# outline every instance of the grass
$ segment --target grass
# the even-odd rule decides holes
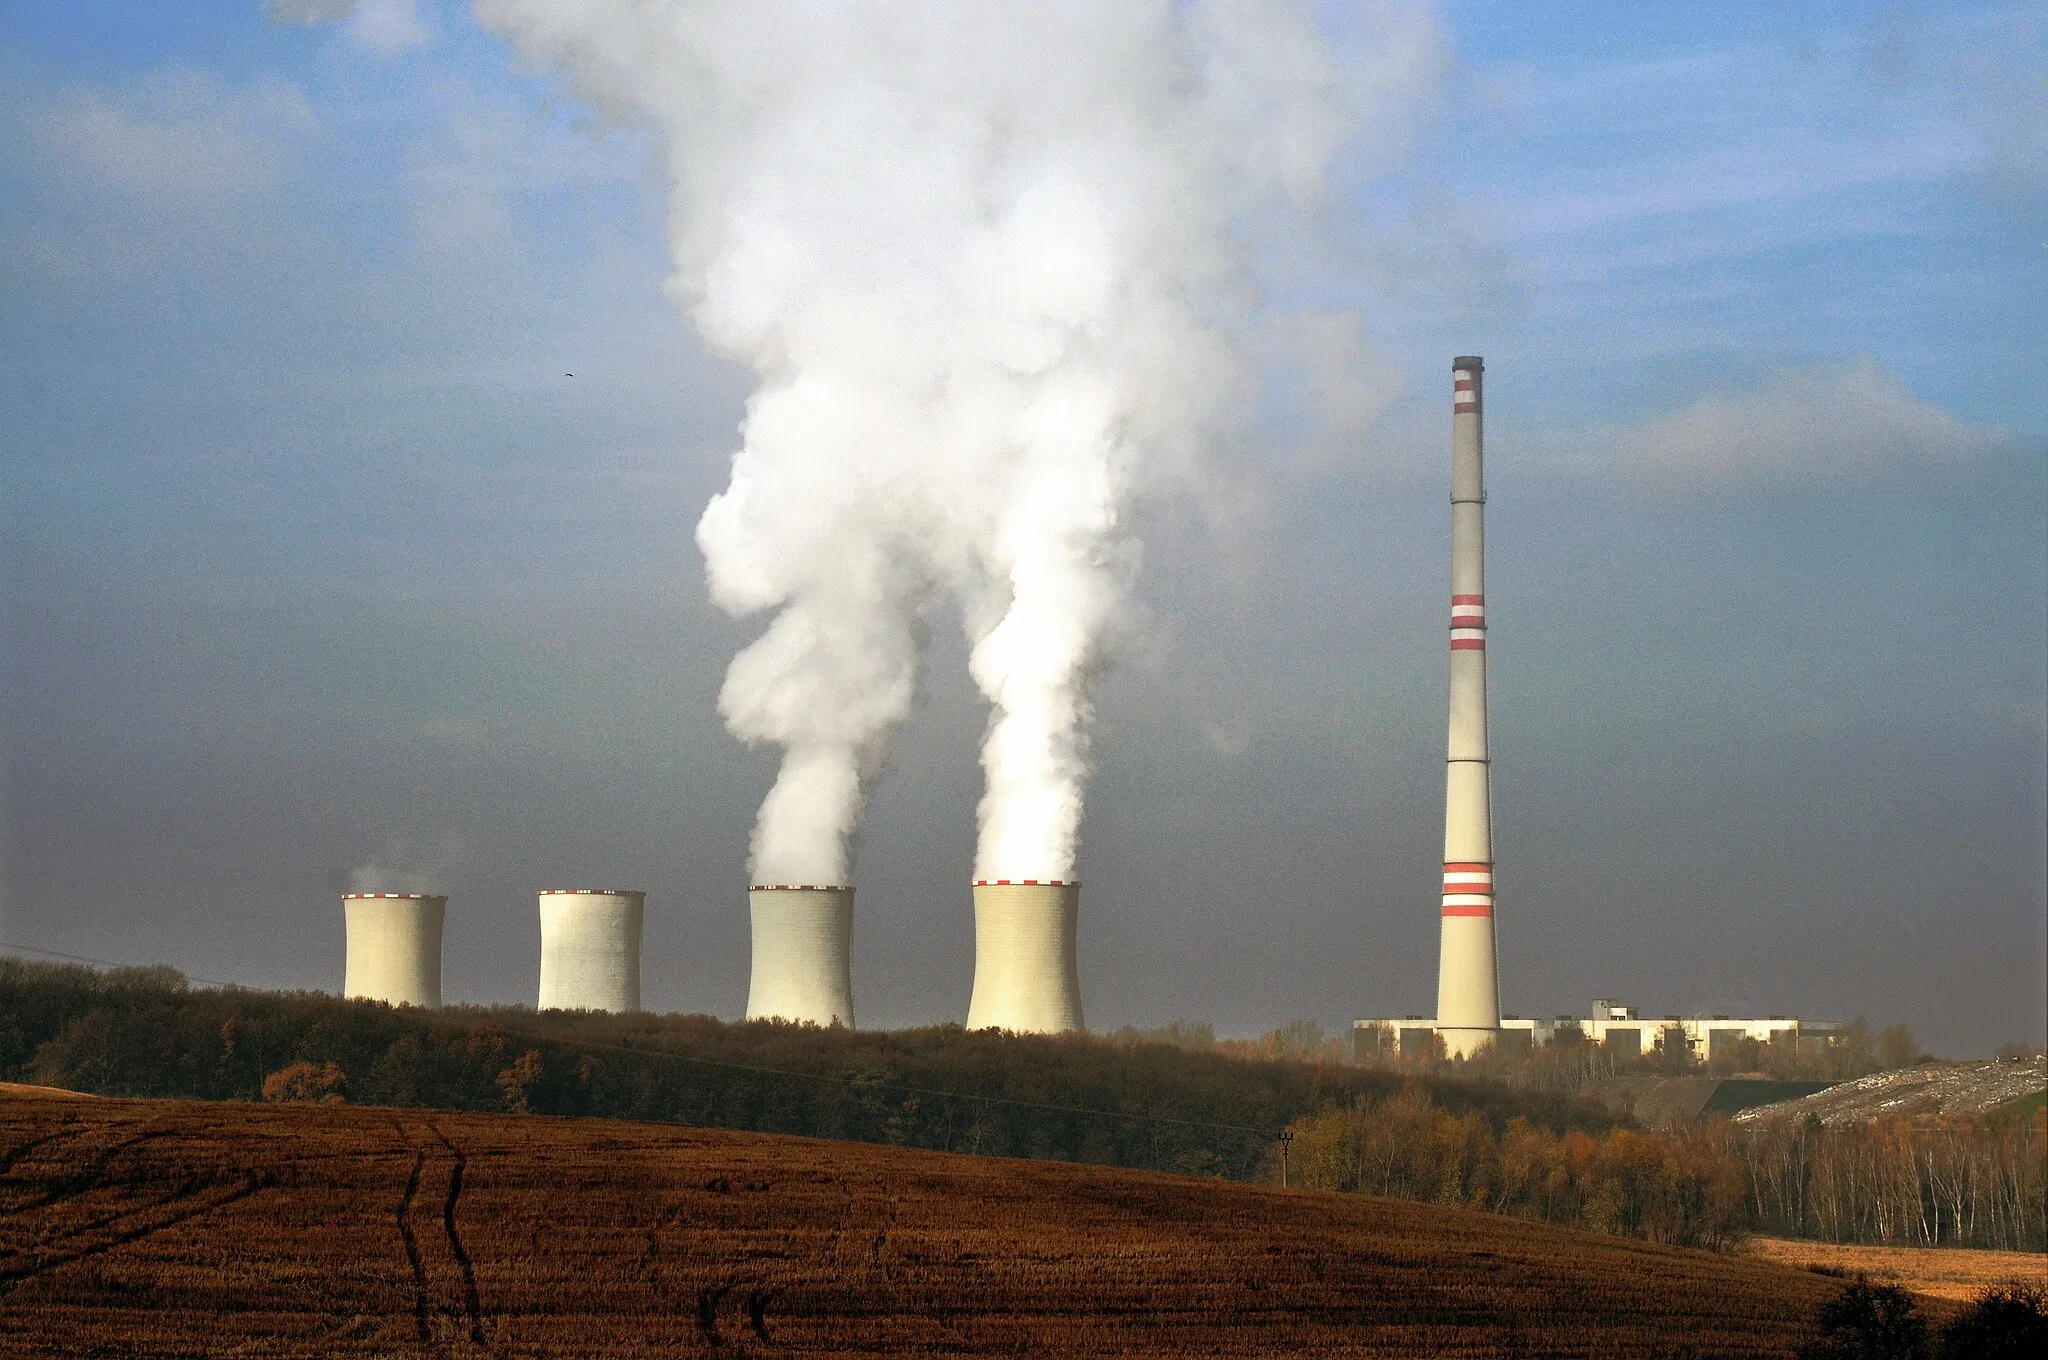
[[[2048,1106],[2048,1089],[2029,1093],[1999,1106],[1989,1113],[1999,1117],[2015,1117],[2023,1120],[2030,1119]]]
[[[0,1098],[0,1350],[49,1356],[148,1354],[642,1356],[812,1355],[1690,1357],[1791,1355],[1836,1280],[1759,1260],[1655,1246],[1448,1208],[1113,1169],[626,1122],[363,1108],[15,1097]]]
[[[1750,1252],[1763,1259],[1845,1279],[1863,1276],[1876,1283],[1893,1285],[1931,1297],[1965,1302],[1976,1297],[1987,1287],[2017,1281],[2039,1284],[2048,1270],[2048,1259],[2036,1253],[1977,1250],[1961,1248],[1838,1244],[1779,1238],[1753,1238],[1749,1245]]]

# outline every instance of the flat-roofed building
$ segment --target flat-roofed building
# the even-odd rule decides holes
[[[1599,1043],[1622,1056],[1647,1054],[1682,1038],[1690,1055],[1705,1061],[1731,1057],[1745,1038],[1802,1052],[1820,1051],[1839,1042],[1846,1027],[1842,1021],[1783,1016],[1737,1017],[1726,1015],[1645,1017],[1627,1003],[1603,998],[1595,1002],[1589,1015],[1535,1019],[1503,1015],[1497,1041],[1504,1050],[1540,1048],[1569,1033],[1567,1040]],[[1396,1019],[1361,1019],[1354,1021],[1354,1054],[1360,1062],[1384,1056],[1420,1057],[1431,1052],[1438,1025],[1432,1018],[1409,1016]]]

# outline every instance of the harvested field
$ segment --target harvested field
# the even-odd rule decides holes
[[[1972,1299],[1987,1287],[2017,1281],[2039,1285],[2048,1281],[2048,1256],[2031,1253],[1942,1248],[1851,1245],[1776,1238],[1756,1238],[1750,1244],[1753,1254],[1772,1262],[1838,1273],[1845,1278],[1866,1274],[1873,1283],[1891,1284],[1930,1297],[1962,1301]]]
[[[59,1101],[17,1095],[0,1101],[0,1351],[41,1355],[481,1355],[631,1357],[660,1355],[1403,1356],[1790,1356],[1835,1280],[1752,1258],[1704,1254],[1432,1206],[1119,1170],[644,1124],[365,1108],[103,1100]]]

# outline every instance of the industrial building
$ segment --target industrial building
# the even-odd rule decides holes
[[[343,895],[347,939],[344,996],[404,1005],[433,1007],[441,1005],[441,958],[446,896],[408,893],[358,893]]]
[[[1437,1016],[1356,1020],[1353,1047],[1358,1058],[1429,1056],[1440,1045],[1448,1057],[1471,1057],[1490,1047],[1533,1049],[1566,1035],[1630,1054],[1643,1054],[1683,1040],[1690,1055],[1709,1061],[1729,1054],[1745,1039],[1796,1047],[1834,1044],[1843,1032],[1842,1023],[1785,1017],[1739,1018],[1729,1016],[1644,1018],[1626,1004],[1600,999],[1589,1016],[1546,1020],[1504,1016],[1500,1010],[1495,928],[1495,866],[1491,816],[1484,546],[1483,359],[1460,355],[1452,363],[1451,581],[1445,826]]]
[[[978,880],[973,884],[976,958],[967,1029],[1006,1029],[1018,1033],[1053,1033],[1084,1029],[1077,964],[1079,882],[1060,880],[997,880]]]
[[[846,885],[761,884],[749,890],[752,949],[747,1019],[779,1019],[852,1028],[855,1022],[850,967],[854,888]]]
[[[640,1011],[641,946],[644,922],[645,892],[587,889],[551,889],[538,893],[541,946],[537,1010]]]
[[[1779,1048],[1806,1052],[1838,1044],[1846,1028],[1841,1020],[1818,1020],[1787,1016],[1735,1017],[1727,1015],[1646,1017],[1624,1002],[1596,1000],[1589,1015],[1534,1019],[1503,1015],[1496,1041],[1505,1050],[1526,1050],[1556,1042],[1559,1037],[1600,1044],[1622,1056],[1636,1056],[1664,1049],[1673,1041],[1684,1041],[1689,1055],[1703,1062],[1732,1057],[1741,1041],[1751,1039]],[[1362,1062],[1384,1057],[1422,1058],[1432,1054],[1440,1027],[1433,1019],[1412,1015],[1398,1019],[1360,1019],[1354,1022],[1354,1054]]]
[[[1491,826],[1483,518],[1483,359],[1459,355],[1452,364],[1453,387],[1451,524],[1452,536],[1445,839],[1441,905],[1440,961],[1436,1029],[1451,1056],[1470,1056],[1494,1041],[1501,1025],[1494,915],[1494,862]]]

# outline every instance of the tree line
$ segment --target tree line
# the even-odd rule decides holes
[[[1388,1096],[1370,1095],[1298,1120],[1276,1146],[1268,1169],[1306,1187],[1382,1195],[1464,1207],[1678,1245],[1724,1249],[1753,1233],[1834,1241],[2048,1251],[2043,1199],[2048,1190],[2048,1111],[2001,1117],[1893,1121],[1826,1129],[1813,1120],[1747,1127],[1722,1119],[1670,1131],[1549,1129],[1511,1118],[1503,1129],[1439,1105],[1419,1083]]]
[[[847,1031],[773,1022],[727,1023],[705,1016],[542,1012],[513,1007],[418,1010],[315,994],[193,989],[172,969],[93,969],[0,959],[0,1077],[102,1094],[210,1099],[336,1100],[368,1104],[612,1117],[1256,1179],[1278,1130],[1321,1107],[1396,1092],[1404,1078],[1332,1063],[1254,1061],[1211,1049],[1125,1037],[1015,1036],[942,1027],[896,1032]],[[1501,1130],[1516,1116],[1541,1128],[1607,1130],[1617,1120],[1592,1104],[1478,1082],[1425,1078],[1435,1102]]]

